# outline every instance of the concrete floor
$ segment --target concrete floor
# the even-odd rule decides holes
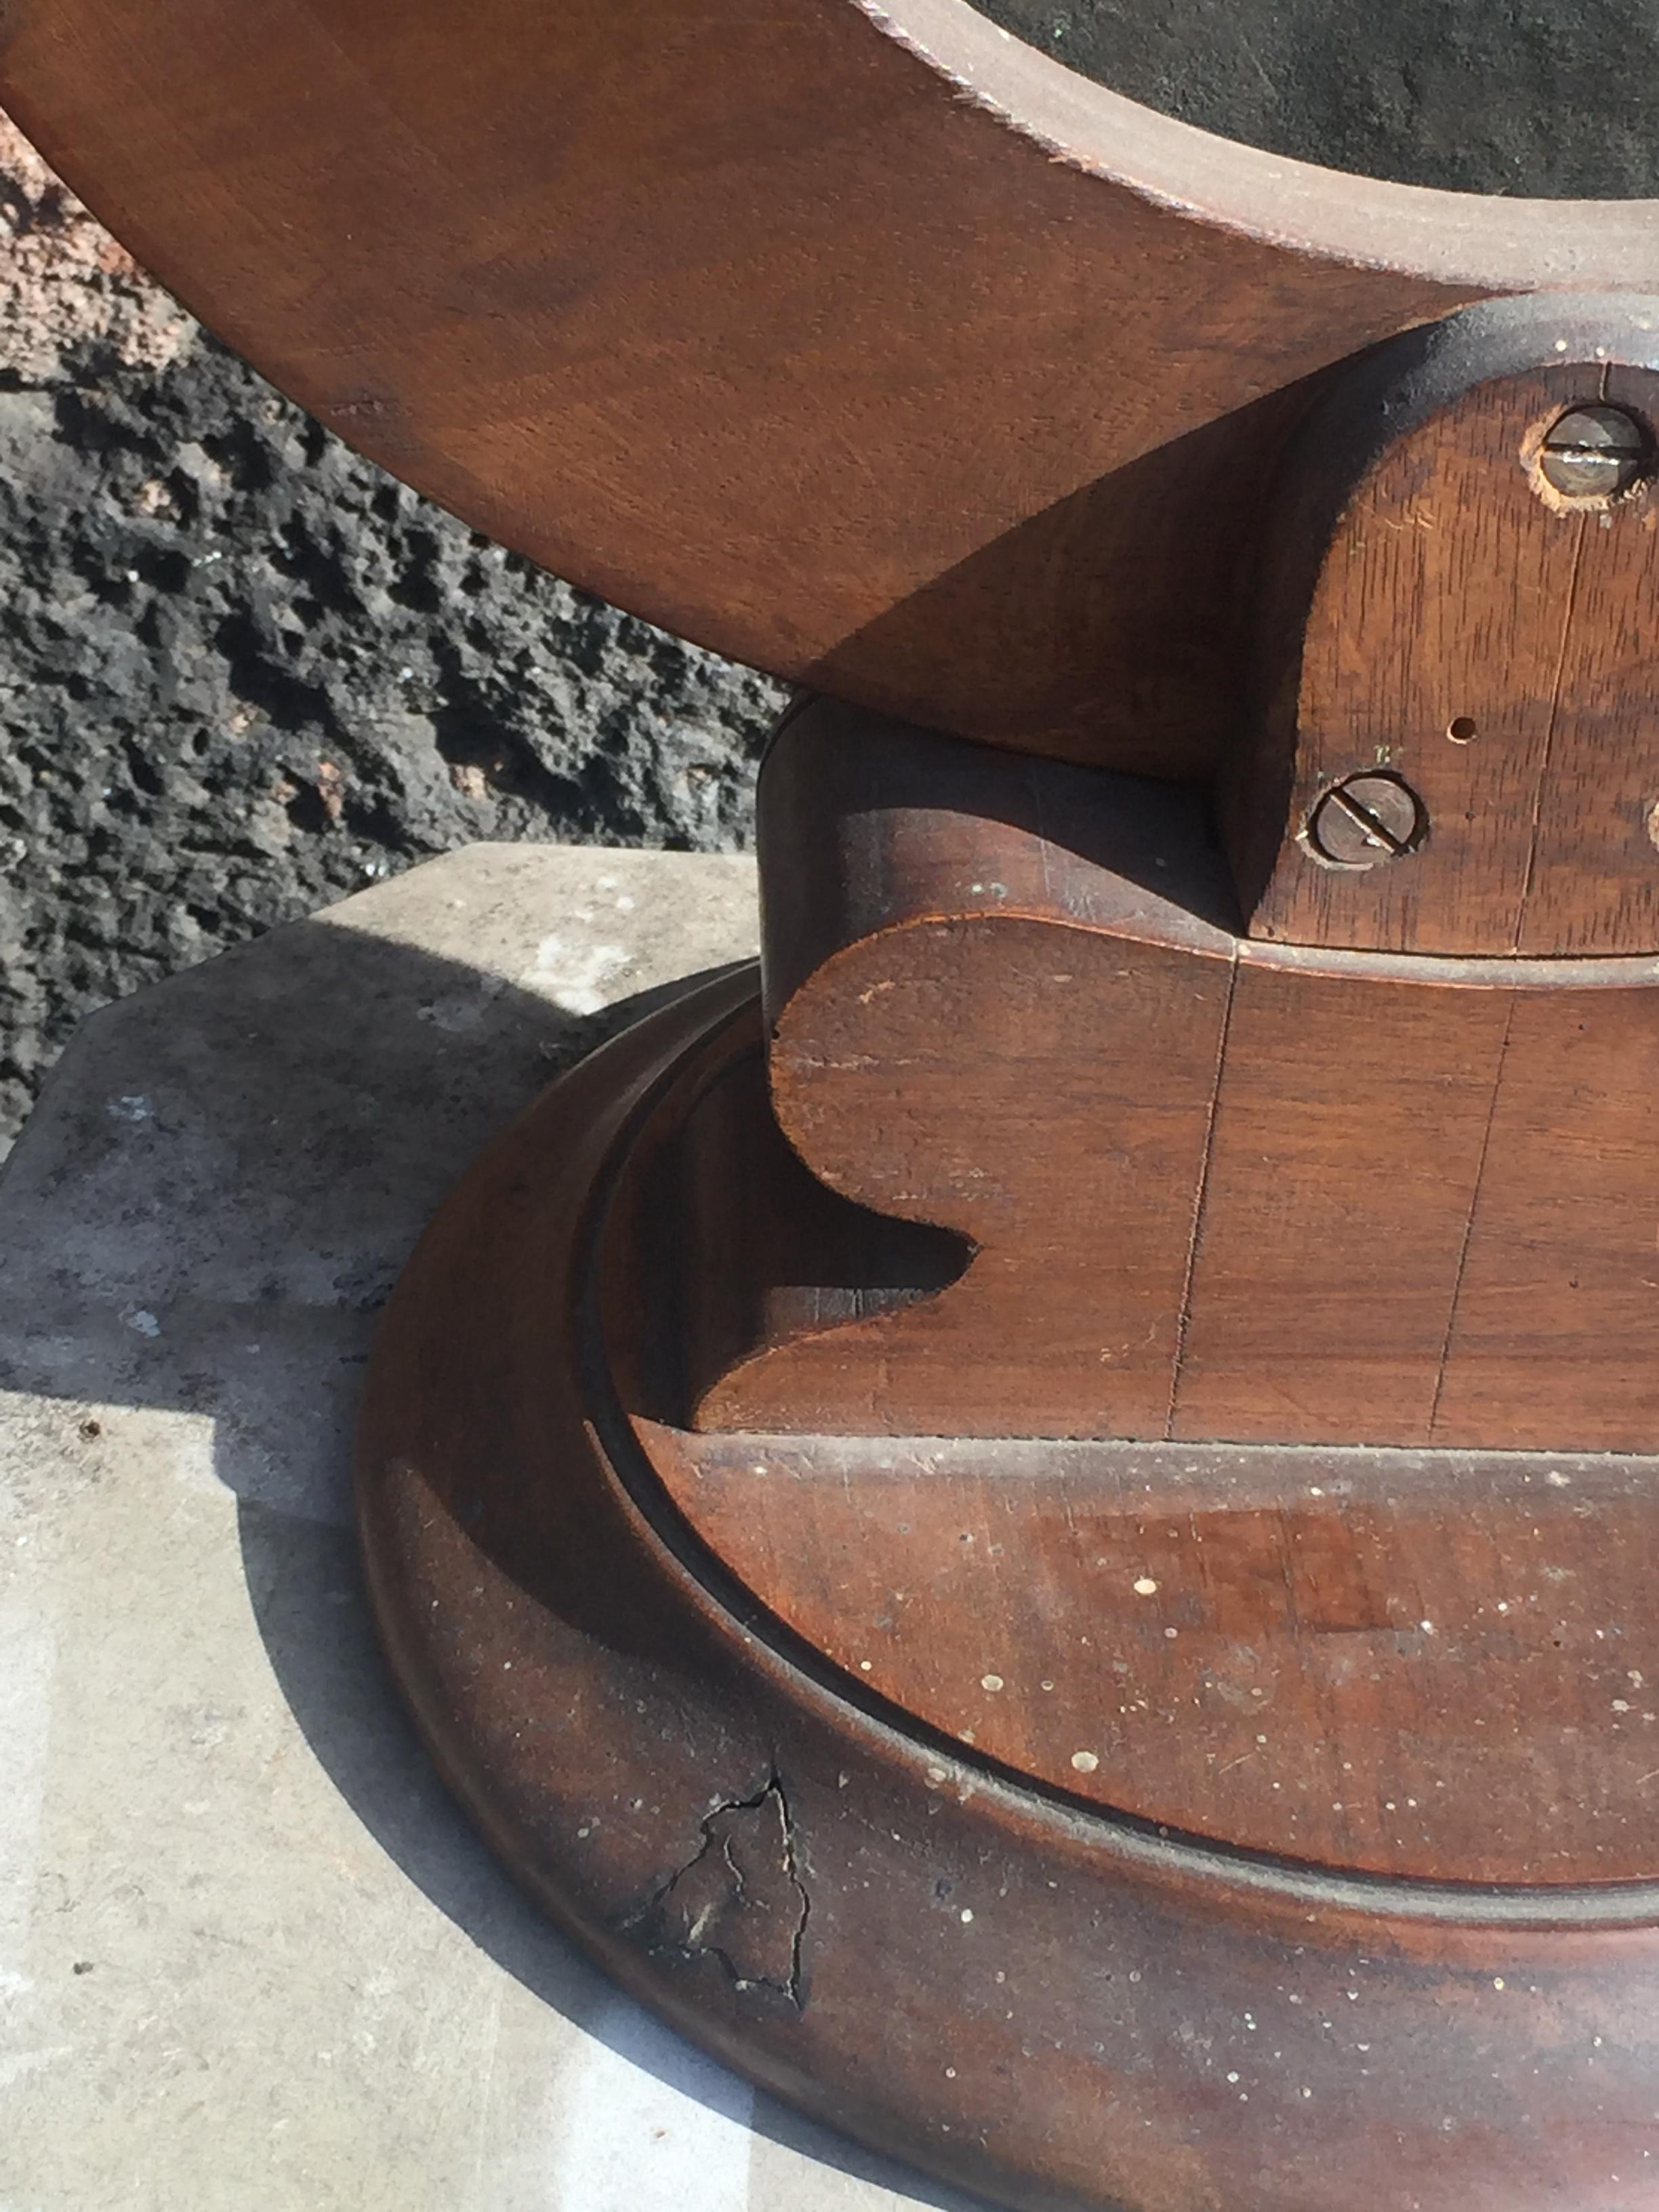
[[[964,2203],[797,2119],[662,2030],[570,1951],[499,1873],[434,1779],[378,1662],[357,1582],[347,1483],[353,1410],[378,1305],[443,1189],[490,1133],[643,993],[751,950],[753,868],[739,858],[495,845],[453,854],[130,999],[84,1025],[0,1177],[0,2209],[24,2212],[857,2212]]]

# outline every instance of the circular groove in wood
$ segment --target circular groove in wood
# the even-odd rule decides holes
[[[1471,1838],[1485,1826],[1501,1832],[1486,1864],[1472,1839],[1463,1864],[1448,1879],[1425,1872],[1431,1861],[1409,1852],[1393,1864],[1383,1837],[1347,1833],[1344,1824],[1327,1825],[1332,1856],[1297,1849],[1297,1826],[1279,1822],[1272,1842],[1217,1830],[1202,1808],[1208,1776],[1200,1765],[1177,1806],[1126,1805],[1110,1794],[1123,1777],[1105,1760],[1086,1774],[1073,1767],[1068,1751],[1045,1762],[1024,1765],[1017,1755],[999,1759],[986,1743],[963,1745],[959,1737],[960,1716],[941,1706],[927,1662],[933,1650],[966,1625],[976,1633],[987,1613],[988,1590],[962,1595],[956,1607],[917,1613],[912,1665],[863,1671],[860,1641],[880,1605],[873,1585],[861,1595],[846,1577],[845,1562],[860,1558],[872,1562],[877,1578],[889,1555],[902,1553],[899,1538],[889,1529],[886,1552],[878,1552],[868,1528],[836,1513],[833,1502],[854,1498],[861,1480],[872,1493],[892,1495],[892,1465],[907,1449],[906,1439],[695,1438],[659,1421],[630,1418],[619,1395],[614,1344],[608,1344],[601,1313],[632,1310],[629,1304],[599,1304],[591,1289],[582,1302],[583,1362],[592,1419],[614,1477],[625,1482],[637,1508],[711,1601],[727,1609],[746,1635],[765,1637],[785,1663],[816,1679],[832,1695],[850,1700],[871,1718],[908,1732],[952,1760],[979,1766],[1012,1786],[1108,1823],[1115,1850],[1189,1865],[1206,1880],[1295,1894],[1346,1898],[1356,1910],[1403,1913],[1431,1920],[1471,1918],[1485,1924],[1626,1925],[1659,1917],[1659,1885],[1642,1870],[1644,1806],[1640,1796],[1610,1789],[1607,1817],[1625,1856],[1606,1878],[1596,1879],[1595,1819],[1581,1805],[1571,1808],[1572,1832],[1557,1852],[1554,1874],[1544,1875],[1541,1863],[1552,1855],[1541,1807],[1527,1799],[1516,1809],[1521,1826],[1508,1832],[1490,1809],[1490,1790],[1462,1769],[1482,1740],[1472,1729],[1462,1743],[1449,1740],[1441,1747],[1442,1764],[1468,1796],[1470,1811],[1462,1823]],[[1531,1510],[1525,1496],[1535,1479],[1541,1492],[1582,1528],[1586,1503],[1607,1489],[1609,1499],[1641,1500],[1648,1486],[1644,1463],[1620,1455],[1603,1457],[1518,1455],[1318,1453],[1293,1449],[1282,1454],[1284,1474],[1269,1479],[1267,1494],[1245,1496],[1239,1518],[1252,1529],[1273,1519],[1297,1495],[1317,1523],[1322,1543],[1342,1524],[1354,1482],[1341,1471],[1350,1462],[1369,1468],[1373,1513],[1409,1462],[1420,1485],[1443,1467],[1467,1493],[1465,1519],[1476,1527],[1481,1506],[1514,1493],[1517,1514]],[[665,1066],[618,1130],[590,1199],[584,1272],[595,1278],[604,1267],[620,1267],[624,1279],[634,1264],[618,1247],[613,1223],[616,1196],[672,1135],[676,1101],[693,1095],[720,1056],[749,1049],[744,1026],[729,1020]],[[829,1521],[816,1525],[790,1510],[806,1493],[798,1488],[785,1493],[781,1522],[775,1498],[769,1510],[762,1480],[734,1490],[728,1510],[709,1481],[721,1459],[742,1473],[757,1459],[785,1467],[793,1455],[811,1485],[815,1452],[821,1462],[820,1494],[833,1504]],[[1467,1703],[1482,1693],[1468,1686],[1486,1662],[1472,1656],[1461,1662],[1447,1651],[1447,1634],[1456,1624],[1401,1617],[1397,1626],[1437,1662],[1444,1695],[1468,1688]],[[1542,1717],[1526,1711],[1518,1677],[1514,1713],[1500,1689],[1492,1692],[1492,1735],[1507,1724],[1529,1722],[1537,1733],[1522,1741],[1521,1776],[1545,1771],[1557,1712],[1552,1701]],[[1008,1483],[1018,1512],[1042,1480],[1034,1471],[1047,1460],[1085,1460],[1093,1447],[1027,1444],[1011,1448],[1021,1470]],[[1036,1676],[1031,1656],[1043,1633],[1040,1618],[1023,1625],[1016,1615],[1005,1620],[1001,1648],[1020,1656],[1007,1664],[1001,1698],[1014,1665]],[[1615,1647],[1619,1679],[1606,1693],[1607,1705],[1626,1687],[1630,1670],[1644,1655],[1620,1631]],[[1424,1559],[1446,1549],[1437,1516],[1423,1505]],[[1149,1462],[1197,1462],[1205,1448],[1177,1445],[1146,1449]],[[1306,1731],[1309,1748],[1319,1749],[1328,1716],[1304,1713],[1290,1725]],[[967,1470],[986,1446],[942,1447],[936,1440],[932,1451]],[[1632,1751],[1649,1705],[1659,1711],[1659,1697],[1638,1703],[1631,1692],[1629,1724]],[[1620,1547],[1599,1535],[1583,1549],[1586,1564],[1619,1553]],[[972,1513],[985,1494],[965,1472],[957,1502]],[[794,1554],[787,1562],[767,1540],[771,1528],[787,1528]],[[1400,1680],[1385,1695],[1391,1699],[1413,1696],[1410,1654]],[[1173,1786],[1155,1757],[1147,1772],[1152,1787],[1168,1792]],[[1231,1455],[1259,1468],[1279,1455],[1259,1449]],[[1533,1852],[1540,1861],[1540,1875],[1517,1880],[1514,1869]],[[1509,1601],[1494,1591],[1492,1629],[1501,1634]],[[1642,1673],[1644,1681],[1659,1685],[1658,1647]],[[1436,1780],[1433,1753],[1424,1753],[1426,1797]],[[1411,1779],[1401,1778],[1395,1804],[1419,1795]],[[1565,1661],[1560,1663],[1553,1698],[1571,1685]],[[811,1593],[814,1599],[834,1589],[832,1601],[796,1603],[793,1592]],[[1293,1611],[1282,1655],[1293,1657],[1296,1642]],[[1380,1813],[1395,1788],[1384,1781],[1376,1790]],[[1443,1839],[1437,1846],[1443,1877],[1453,1847]],[[1639,1778],[1627,1759],[1619,1771],[1633,1789]],[[983,1670],[964,1663],[957,1668],[964,1681],[977,1680]],[[1595,1623],[1585,1622],[1582,1640],[1589,1650],[1595,1646]],[[1246,1747],[1256,1731],[1253,1718],[1233,1752]],[[1097,1612],[1084,1604],[1077,1617],[1095,1626]],[[1644,1548],[1638,1543],[1622,1547],[1638,1560]],[[1356,1540],[1356,1560],[1370,1526],[1365,1523]],[[1034,1634],[1033,1649],[1022,1650],[1022,1633]],[[1333,1748],[1333,1765],[1340,1770],[1343,1750]],[[1536,1831],[1529,1825],[1534,1808],[1540,1814]],[[1316,1826],[1310,1820],[1302,1828],[1304,1839]],[[1043,1559],[1044,1572],[1053,1574],[1054,1561]],[[1560,1478],[1558,1486],[1547,1480],[1551,1469]],[[1578,1786],[1563,1775],[1561,1790]],[[1183,1709],[1171,1703],[1172,1721]]]

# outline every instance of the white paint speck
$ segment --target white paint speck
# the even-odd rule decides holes
[[[1136,1580],[1133,1587],[1137,1595],[1148,1596],[1157,1594],[1158,1587],[1157,1581],[1150,1577],[1144,1575]]]
[[[1090,1751],[1078,1751],[1072,1755],[1071,1763],[1074,1770],[1081,1773],[1091,1773],[1097,1771],[1100,1763],[1097,1755]]]
[[[1005,1686],[1004,1679],[1000,1675],[994,1673],[988,1673],[981,1677],[981,1687],[988,1692],[1000,1692]]]
[[[630,956],[625,947],[611,945],[574,944],[556,933],[544,936],[538,944],[534,961],[521,980],[566,1012],[585,1015],[600,1012],[610,994],[607,986],[629,964]]]
[[[972,1923],[975,1918],[975,1915],[972,1908],[964,1908],[961,1911],[960,1917],[961,1923],[965,1925]]]

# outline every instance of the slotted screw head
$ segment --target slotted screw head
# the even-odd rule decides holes
[[[1426,813],[1415,793],[1400,777],[1386,773],[1364,773],[1335,784],[1322,794],[1310,814],[1307,834],[1311,848],[1322,860],[1351,868],[1368,868],[1407,855],[1420,843],[1427,825]]]
[[[1644,426],[1625,410],[1612,406],[1595,405],[1575,409],[1562,416],[1547,433],[1538,464],[1542,476],[1561,495],[1578,500],[1613,498],[1630,489],[1647,468],[1651,444]]]

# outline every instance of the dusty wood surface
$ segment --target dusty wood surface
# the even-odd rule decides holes
[[[1189,1447],[745,1436],[693,1438],[656,1426],[647,1438],[660,1476],[704,1540],[780,1619],[899,1711],[1004,1767],[1156,1824],[1308,1862],[1398,1876],[1550,1886],[1651,1879],[1659,1869],[1651,1816],[1659,1736],[1659,1623],[1648,1600],[1656,1466],[1651,1459]]]
[[[364,1427],[361,1491],[373,1594],[394,1663],[443,1771],[520,1880],[632,1988],[726,2058],[855,2134],[1028,2212],[1443,2212],[1619,2204],[1652,2122],[1654,1887],[1576,1877],[1640,1865],[1643,1790],[1645,1483],[1628,1463],[1565,1463],[1530,1522],[1514,1468],[1466,1463],[1452,1536],[1420,1462],[1378,1466],[1334,1504],[1354,1455],[1325,1457],[1334,1503],[1314,1500],[1308,1455],[1260,1453],[1230,1479],[1213,1455],[885,1448],[690,1438],[623,1419],[613,1385],[649,1353],[662,1265],[651,1196],[689,1100],[726,1050],[749,1050],[741,980],[672,1007],[556,1090],[497,1143],[440,1215],[387,1315]],[[1217,1824],[1314,1839],[1289,1865],[1107,1809],[1140,1781],[1211,1804]],[[1040,1770],[1063,1740],[1032,1712],[1062,1680],[1099,1765],[1050,1785]],[[1047,1693],[1001,1646],[1060,1644],[1073,1600],[1069,1667]],[[1561,1808],[1540,1887],[1486,1885]],[[1204,1794],[1208,1753],[1260,1734],[1282,1768],[1244,1760]],[[906,1565],[942,1594],[935,1657]],[[1198,1465],[1199,1525],[1145,1510],[1188,1488]],[[885,1689],[933,1700],[939,1730],[902,1720]],[[689,1449],[702,1459],[679,1514],[663,1489]],[[1273,1699],[1265,1723],[1230,1710],[1221,1685]],[[1429,1811],[1409,1784],[1419,1765],[1456,1797]],[[823,1544],[766,1557],[789,1516]],[[1108,1678],[1147,1700],[1134,1724],[1107,1706]],[[1500,1739],[1522,1701],[1535,1759]],[[1412,1859],[1434,1879],[1345,1872]],[[1476,1771],[1428,1772],[1428,1744]],[[823,1653],[786,1622],[830,1622]],[[848,1625],[868,1601],[869,1649],[854,1650]],[[1128,1565],[1157,1591],[1111,1589]],[[1396,1771],[1419,1804],[1389,1803]],[[925,1533],[909,1498],[940,1513]]]

